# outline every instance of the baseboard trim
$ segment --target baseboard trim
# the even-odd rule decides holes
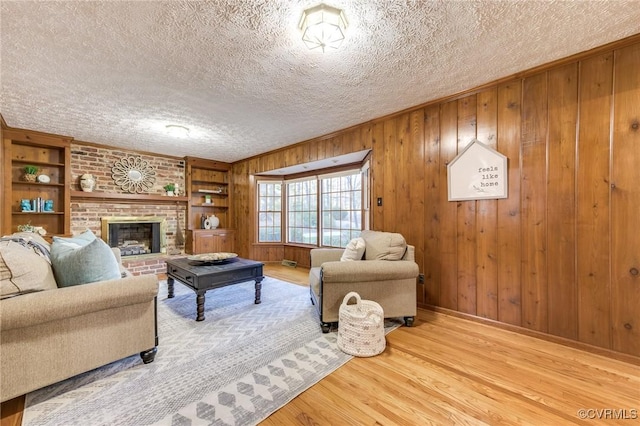
[[[419,309],[428,310],[443,314],[487,325],[528,336],[582,350],[587,352],[635,365],[640,366],[640,357],[615,351],[562,337],[556,336],[514,325],[501,322],[494,320],[460,312],[446,308],[430,305],[420,305]]]

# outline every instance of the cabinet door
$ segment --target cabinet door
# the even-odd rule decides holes
[[[217,238],[218,242],[219,251],[224,252],[233,252],[234,250],[234,244],[233,234],[231,233],[220,233]]]
[[[215,247],[215,236],[210,234],[205,234],[199,233],[194,236],[195,246],[195,254],[198,254],[215,252],[214,245]]]

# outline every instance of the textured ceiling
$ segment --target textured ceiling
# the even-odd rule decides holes
[[[315,0],[116,1],[0,1],[0,79],[1,89],[0,112],[9,126],[72,136],[83,141],[179,156],[188,155],[231,162],[328,133],[469,88],[640,32],[640,6],[637,1],[470,1],[326,0],[328,4],[342,8],[350,24],[341,49],[325,53],[307,50],[296,27],[303,10],[320,2]],[[186,139],[177,139],[163,133],[166,124],[184,125],[192,130]]]

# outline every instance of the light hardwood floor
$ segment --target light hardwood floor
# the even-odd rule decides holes
[[[516,425],[617,424],[627,425],[640,424],[640,366],[487,325],[426,310],[419,310],[414,328],[401,327],[387,335],[387,348],[382,354],[371,358],[355,358],[303,393],[262,422],[261,426],[302,425],[440,425],[450,424],[489,425],[512,424]],[[265,264],[265,275],[303,285],[307,284],[308,269]],[[589,418],[582,420],[581,412]]]
[[[264,421],[260,425],[399,425],[454,424],[489,425],[512,424],[549,425],[582,424],[640,424],[640,366],[476,322],[426,310],[420,310],[413,328],[401,327],[387,335],[387,347],[383,354],[370,358],[355,358],[303,393]],[[274,276],[271,269],[276,269],[281,278],[305,284],[308,270],[267,265],[266,274]]]

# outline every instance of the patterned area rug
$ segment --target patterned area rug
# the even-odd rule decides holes
[[[136,355],[28,394],[23,422],[24,426],[55,425],[255,425],[302,392],[352,358],[337,348],[336,333],[321,334],[316,310],[310,303],[308,288],[287,283],[268,277],[263,282],[261,305],[254,305],[254,283],[249,282],[209,291],[206,295],[205,321],[195,322],[195,294],[180,284],[175,284],[175,298],[168,300],[166,282],[161,282],[158,300],[159,333],[160,343],[155,361],[145,366]],[[401,323],[388,323],[387,332]]]

